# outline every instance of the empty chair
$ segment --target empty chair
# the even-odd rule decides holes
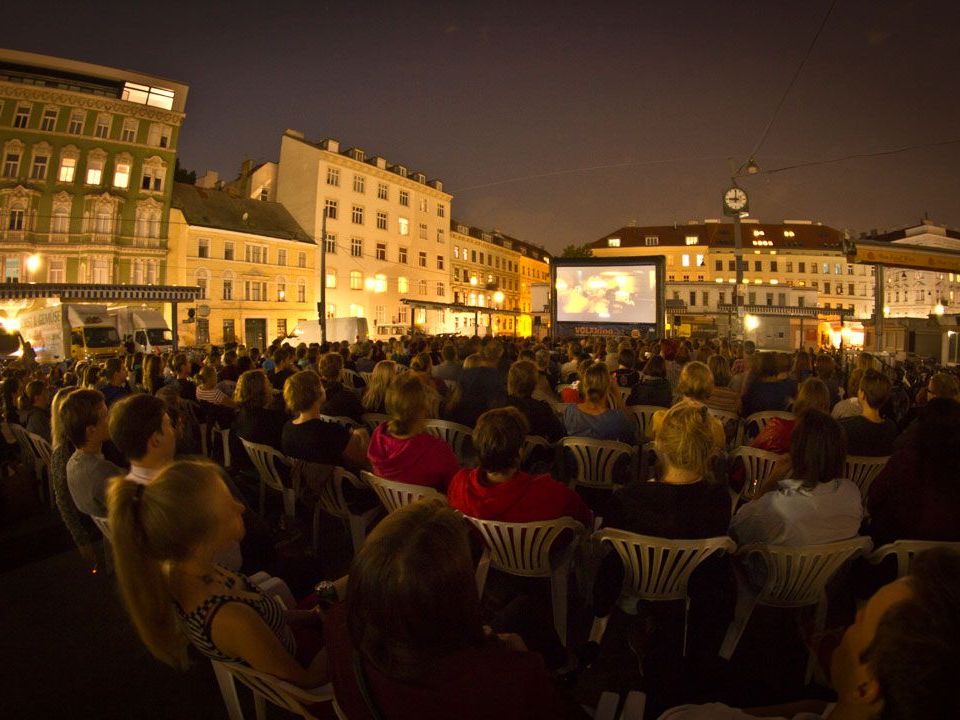
[[[265,703],[269,702],[295,715],[310,719],[318,717],[309,710],[312,705],[333,700],[333,689],[331,683],[311,690],[304,689],[269,674],[257,671],[243,664],[211,660],[219,688],[225,704],[229,720],[243,720],[244,717],[237,693],[236,680],[248,687],[253,693],[255,712],[258,720],[266,720],[267,715]]]
[[[759,449],[745,446],[740,446],[729,455],[730,467],[733,467],[738,459],[742,461],[745,473],[744,483],[739,495],[733,498],[735,505],[739,497],[748,500],[753,498],[760,486],[770,475],[778,462],[790,456],[782,455]]]
[[[354,551],[358,550],[365,540],[367,530],[380,511],[379,507],[368,509],[359,514],[352,512],[344,495],[344,486],[348,483],[355,488],[365,487],[355,475],[341,467],[332,467],[328,478],[321,484],[320,493],[313,514],[312,529],[313,547],[315,552],[318,546],[320,509],[339,518],[347,524],[350,533]]]
[[[638,438],[640,443],[645,442],[648,435],[648,430],[652,423],[653,416],[656,412],[664,410],[663,407],[651,405],[631,405],[626,407],[626,411],[633,416],[638,426]]]
[[[794,420],[796,416],[792,413],[783,411],[764,411],[751,414],[743,421],[740,444],[749,444],[756,435],[758,435],[769,421],[774,418],[779,418],[785,420]]]
[[[365,413],[360,417],[371,434],[376,428],[376,427],[382,423],[390,420],[390,416],[388,414],[378,413]]]
[[[688,583],[695,569],[704,561],[715,553],[735,551],[736,545],[728,536],[693,540],[674,540],[640,535],[617,529],[605,528],[594,534],[594,538],[611,545],[620,557],[625,569],[623,593],[638,600],[660,601],[685,600],[684,629],[682,647],[685,656],[687,644],[687,623],[690,606],[690,599],[687,593]]]
[[[845,477],[857,485],[863,498],[867,497],[872,482],[883,469],[889,460],[889,456],[879,457],[859,456],[847,455],[845,463]]]
[[[909,540],[899,540],[882,546],[866,557],[871,564],[878,564],[890,556],[895,556],[897,564],[897,578],[907,575],[913,560],[916,555],[930,549],[941,547],[948,547],[960,553],[960,542]]]
[[[476,464],[472,445],[472,429],[467,426],[453,422],[435,419],[427,420],[424,431],[445,441],[450,445],[462,466],[471,466]]]
[[[387,512],[392,512],[408,504],[424,499],[439,499],[446,503],[446,496],[438,490],[426,486],[397,482],[380,477],[364,470],[361,474],[361,480],[370,486],[376,493]]]
[[[555,629],[562,643],[566,645],[567,586],[571,563],[577,545],[585,530],[581,523],[568,517],[548,521],[525,523],[505,523],[474,518],[465,516],[479,531],[485,544],[485,549],[477,570],[478,593],[482,596],[489,567],[517,576],[550,578]],[[573,533],[573,540],[551,559],[551,552],[555,543],[566,530]]]
[[[284,466],[290,467],[291,463],[282,453],[267,445],[253,443],[241,438],[242,443],[258,473],[260,479],[259,498],[259,513],[262,518],[265,513],[266,492],[268,488],[282,494],[283,500],[284,514],[289,517],[295,516],[295,490],[285,486],[278,468]]]
[[[785,608],[816,606],[815,633],[823,633],[827,608],[826,585],[847,561],[870,550],[872,544],[869,538],[860,536],[834,543],[794,547],[767,545],[748,545],[740,548],[737,554],[745,560],[757,556],[764,562],[766,574],[762,587],[758,591],[741,582],[738,589],[738,598],[734,618],[729,627],[718,655],[728,660],[732,657],[757,604]],[[812,654],[806,672],[806,683],[812,678],[815,660]]]
[[[613,489],[616,469],[619,461],[625,457],[630,464],[636,459],[636,448],[617,441],[577,437],[566,437],[561,440],[561,447],[570,451],[576,461],[576,473],[570,485],[606,489]]]

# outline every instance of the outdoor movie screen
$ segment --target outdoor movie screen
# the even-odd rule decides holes
[[[657,275],[656,266],[652,264],[624,265],[557,265],[556,272],[557,322],[655,324],[657,305]]]

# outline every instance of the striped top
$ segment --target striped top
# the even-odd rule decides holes
[[[244,576],[235,576],[221,569],[225,588],[233,593],[212,595],[193,611],[187,614],[175,600],[175,607],[185,633],[193,645],[201,652],[212,659],[225,662],[244,662],[239,658],[232,657],[220,651],[212,640],[212,625],[217,612],[225,605],[232,602],[242,603],[255,610],[291,655],[295,654],[296,646],[295,640],[286,621],[284,604],[278,599],[265,594]]]

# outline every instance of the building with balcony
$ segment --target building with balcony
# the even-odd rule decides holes
[[[263,349],[275,338],[290,335],[299,320],[317,320],[315,290],[317,282],[316,244],[281,204],[235,197],[224,191],[174,182],[170,225],[168,265],[172,284],[199,287],[201,292],[193,319],[181,311],[178,331],[185,345],[221,344],[234,341]]]
[[[326,317],[368,317],[371,335],[385,335],[379,327],[414,324],[431,333],[454,331],[451,312],[434,304],[450,303],[449,232],[451,194],[444,193],[442,182],[378,156],[368,156],[364,150],[354,147],[341,151],[339,142],[330,138],[317,143],[306,140],[302,133],[287,129],[282,138],[275,182],[269,177],[269,168],[256,177],[258,188],[284,205],[302,227],[316,238],[323,237],[324,214],[326,230],[323,246],[317,248],[326,254]],[[431,307],[419,307],[400,300],[429,302]]]
[[[185,84],[153,76],[76,61],[10,50],[0,50],[0,257],[5,281],[160,284],[168,282],[166,264],[169,211],[176,152],[188,89]]]

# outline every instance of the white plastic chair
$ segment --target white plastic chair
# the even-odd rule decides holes
[[[524,439],[524,443],[521,452],[521,465],[525,464],[532,453],[541,448],[554,454],[556,445],[551,444],[546,438],[538,435],[527,435]]]
[[[738,499],[742,498],[748,500],[752,499],[760,486],[770,475],[778,462],[788,456],[774,453],[761,449],[744,446],[740,446],[729,455],[729,467],[735,467],[735,460],[739,458],[742,462],[745,470],[745,477],[743,487],[738,495],[734,495],[731,490],[735,510]]]
[[[712,408],[708,407],[708,411],[711,416],[717,419],[723,424],[728,453],[739,446],[742,432],[741,418],[736,413]]]
[[[568,578],[575,550],[585,530],[581,523],[569,517],[564,517],[548,521],[525,523],[506,523],[479,519],[465,516],[479,531],[486,546],[477,569],[476,580],[481,598],[491,564],[496,569],[516,576],[550,578],[554,620],[554,625],[562,644],[566,645],[567,627],[567,596]],[[572,531],[574,536],[572,541],[551,558],[551,551],[555,542],[566,531]]]
[[[363,381],[362,375],[350,369],[344,368],[341,372],[340,381],[345,387],[351,390],[357,389],[356,386],[356,378],[359,377]]]
[[[365,385],[369,385],[370,381],[372,377],[372,372],[358,372],[358,374],[364,382]]]
[[[612,490],[614,486],[614,470],[620,458],[627,457],[632,464],[636,458],[636,448],[622,442],[579,437],[564,437],[560,443],[561,447],[571,451],[575,459],[577,468],[576,474],[572,479],[571,486],[579,486]]]
[[[651,426],[654,413],[665,410],[663,407],[651,405],[631,405],[626,407],[626,411],[631,414],[637,423],[638,427],[638,437],[641,444],[647,441],[648,430]]]
[[[621,399],[625,404],[633,389],[629,387],[615,387],[620,396]]]
[[[791,420],[795,419],[794,413],[783,411],[763,411],[749,415],[743,422],[739,444],[746,444],[762,431],[768,422],[775,418],[786,420]],[[756,432],[750,433],[749,431],[752,427],[756,427]]]
[[[230,720],[243,720],[244,717],[237,693],[236,680],[248,687],[253,693],[255,713],[258,720],[267,720],[266,701],[303,718],[312,719],[318,717],[311,713],[307,706],[333,700],[333,692],[332,683],[313,689],[303,689],[269,674],[254,670],[245,665],[211,660],[217,682]]]
[[[458,423],[436,419],[430,419],[425,424],[424,431],[444,441],[450,445],[462,466],[472,466],[475,462],[472,443],[472,429],[467,426]]]
[[[737,546],[728,536],[690,540],[675,540],[641,535],[613,528],[605,528],[595,533],[593,538],[610,544],[620,557],[625,569],[625,575],[622,595],[640,600],[661,601],[685,600],[683,644],[683,655],[686,656],[687,640],[687,629],[690,601],[687,591],[689,581],[695,569],[708,558],[718,552],[734,552]]]
[[[827,608],[826,585],[846,562],[858,555],[868,552],[873,546],[869,537],[858,537],[834,543],[793,547],[754,544],[741,547],[737,554],[744,559],[757,555],[765,562],[766,575],[763,586],[757,591],[741,581],[738,585],[738,596],[734,618],[727,631],[719,652],[720,657],[730,660],[757,604],[783,608],[796,608],[816,605],[815,633],[823,633]],[[806,673],[806,684],[811,681],[816,659],[811,652]]]
[[[424,499],[438,499],[446,504],[447,500],[446,495],[433,488],[414,484],[403,483],[386,479],[363,470],[360,478],[374,490],[388,513],[392,512],[411,503]]]
[[[855,483],[860,490],[862,498],[866,499],[872,482],[887,464],[890,456],[873,457],[848,455],[845,462],[845,477]]]
[[[892,555],[896,557],[897,565],[897,578],[902,577],[908,573],[915,556],[927,550],[940,547],[946,547],[960,553],[960,542],[907,540],[899,540],[879,547],[866,558],[871,564],[879,564],[888,557]]]
[[[322,421],[337,424],[350,429],[357,427],[357,423],[351,418],[344,416],[334,416],[321,414],[317,417]]]
[[[107,518],[98,517],[94,516],[90,516],[96,526],[99,530],[106,541],[111,541],[111,533],[108,520]]]
[[[331,474],[321,486],[319,497],[313,513],[312,527],[314,552],[318,546],[320,509],[345,521],[348,526],[355,553],[362,545],[366,536],[367,529],[380,512],[379,506],[372,508],[359,515],[351,511],[344,496],[343,487],[346,482],[357,488],[365,487],[355,475],[340,466],[331,467]]]
[[[295,502],[296,494],[294,489],[285,486],[278,470],[278,466],[291,466],[290,461],[284,455],[268,445],[254,443],[241,438],[242,443],[259,475],[260,480],[259,497],[259,514],[262,518],[265,514],[266,492],[268,488],[282,494],[284,514],[292,518],[295,514]]]
[[[212,437],[215,441],[219,437],[219,442],[222,448],[224,468],[229,469],[231,466],[230,439],[230,428],[220,428],[218,424],[213,427]],[[213,441],[210,451],[211,455],[214,449],[212,446],[217,444]]]
[[[361,415],[361,419],[371,434],[381,423],[389,421],[391,417],[387,414],[377,413],[365,413]]]
[[[619,720],[644,720],[646,701],[646,694],[639,691],[630,691],[627,695]],[[593,720],[618,720],[616,712],[620,702],[620,697],[617,693],[606,691],[601,693],[601,695],[593,715]]]

